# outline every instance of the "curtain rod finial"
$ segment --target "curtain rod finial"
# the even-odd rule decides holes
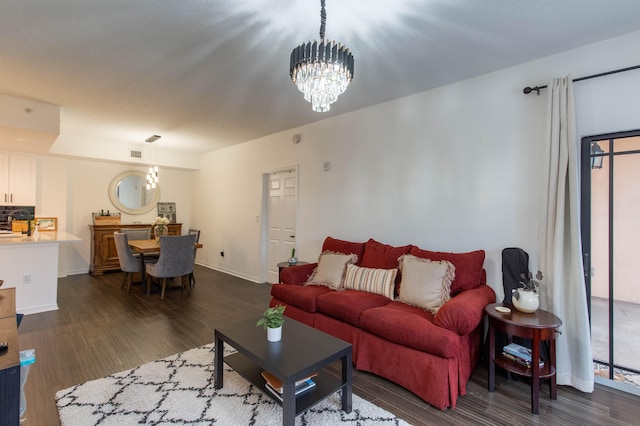
[[[523,89],[523,93],[526,94],[530,94],[532,91],[536,91],[538,96],[540,93],[540,89],[542,88],[537,86],[532,88],[528,86]]]

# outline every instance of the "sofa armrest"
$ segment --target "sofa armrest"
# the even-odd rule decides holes
[[[281,282],[285,284],[296,285],[300,285],[308,281],[309,277],[317,266],[317,263],[312,263],[308,264],[288,267],[282,270],[280,274],[280,278]]]
[[[437,312],[434,319],[434,324],[449,330],[461,336],[471,333],[482,321],[485,314],[484,310],[485,306],[496,301],[496,295],[492,288],[487,285],[482,285],[477,288],[463,291],[453,298],[445,303]]]

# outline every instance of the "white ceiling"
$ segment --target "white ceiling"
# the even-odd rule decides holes
[[[80,137],[88,143],[93,139],[140,143],[153,134],[162,135],[161,145],[196,153],[210,151],[503,68],[640,29],[640,0],[327,0],[327,38],[342,42],[352,50],[355,58],[355,80],[328,113],[314,113],[288,77],[289,55],[294,46],[318,37],[320,18],[320,0],[0,0],[0,93],[54,104],[61,106],[61,133]]]

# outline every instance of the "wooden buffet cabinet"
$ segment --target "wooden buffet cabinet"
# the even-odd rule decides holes
[[[120,266],[114,240],[113,233],[124,228],[149,228],[150,224],[114,224],[110,225],[89,225],[91,232],[91,252],[90,275],[101,275],[108,271],[120,271]],[[181,235],[182,231],[182,224],[168,224],[168,235]]]

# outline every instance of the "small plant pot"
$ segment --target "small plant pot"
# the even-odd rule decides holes
[[[270,342],[277,342],[281,340],[282,334],[282,326],[281,326],[277,328],[267,328],[267,340]]]

